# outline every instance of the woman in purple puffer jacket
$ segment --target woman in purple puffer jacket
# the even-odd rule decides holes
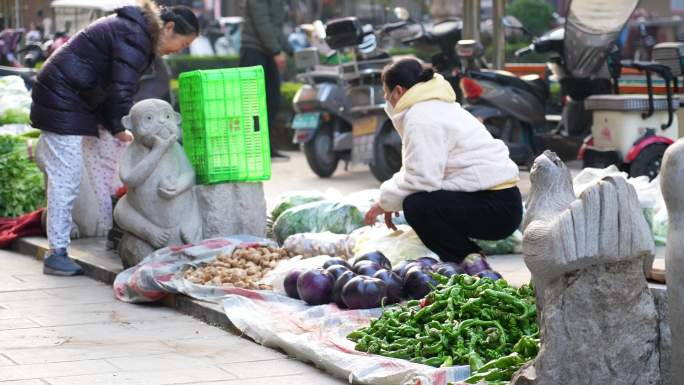
[[[199,23],[193,12],[185,7],[176,7],[160,10],[151,0],[138,0],[139,5],[120,8],[113,15],[98,20],[74,36],[45,63],[32,90],[31,122],[42,131],[38,149],[44,161],[48,188],[48,218],[47,229],[50,253],[44,262],[44,273],[59,275],[82,275],[82,269],[67,256],[71,227],[73,202],[78,194],[83,166],[82,140],[84,136],[98,136],[98,125],[103,126],[120,141],[129,142],[133,137],[122,127],[121,118],[129,113],[142,74],[158,55],[175,53],[187,47],[199,34]]]

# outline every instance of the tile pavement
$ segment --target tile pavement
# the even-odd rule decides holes
[[[340,385],[346,382],[331,377],[312,366],[291,359],[282,353],[259,345],[166,307],[130,305],[116,301],[109,286],[86,277],[65,278],[42,276],[40,262],[13,252],[0,250],[0,380],[0,385],[164,385],[170,384],[199,385],[296,385]]]

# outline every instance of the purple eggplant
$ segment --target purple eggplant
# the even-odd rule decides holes
[[[386,297],[385,304],[392,304],[397,303],[401,300],[403,283],[400,277],[395,273],[386,269],[382,269],[375,273],[373,277],[381,280],[385,283],[386,287]]]
[[[350,271],[350,268],[347,267],[343,265],[331,265],[325,269],[328,273],[332,275],[335,280],[336,280],[345,272]]]
[[[497,272],[492,270],[484,270],[477,273],[477,277],[482,278],[489,278],[493,280],[493,281],[497,281],[503,277]]]
[[[382,299],[386,296],[386,285],[382,280],[375,278],[357,276],[345,284],[342,291],[342,299],[348,308],[353,309],[367,309],[380,307]]]
[[[354,264],[353,271],[359,275],[362,275],[372,277],[375,273],[384,267],[372,261],[364,260]]]
[[[333,288],[333,301],[341,308],[345,308],[347,307],[342,298],[342,291],[346,283],[350,281],[353,278],[357,276],[353,271],[346,271],[339,276]]]
[[[407,271],[403,283],[403,288],[405,296],[415,299],[421,299],[431,291],[431,285],[435,286],[437,283],[430,274],[430,270],[416,266],[414,266]]]
[[[390,270],[392,269],[391,263],[382,253],[378,251],[367,253],[355,259],[354,262],[355,265],[363,261],[369,261],[374,262],[378,264],[384,268]]]
[[[321,268],[317,268],[305,272],[300,275],[297,281],[297,291],[300,298],[310,305],[319,305],[329,303],[332,297],[332,291],[335,281],[331,274]]]
[[[292,269],[286,276],[284,280],[284,286],[286,294],[291,298],[300,299],[297,289],[297,282],[299,277],[303,271],[299,269]]]
[[[345,260],[341,258],[337,257],[328,259],[323,265],[323,268],[326,269],[331,266],[338,265],[345,266],[349,270],[351,269],[351,265]]]
[[[431,268],[431,270],[436,273],[446,277],[451,277],[452,275],[456,275],[465,274],[465,272],[458,264],[450,262],[443,262],[435,264]]]
[[[438,263],[440,262],[436,260],[436,259],[428,257],[422,257],[418,259],[415,261],[421,264],[422,267],[429,268]]]
[[[396,265],[392,271],[395,273],[403,280],[407,270],[414,266],[423,266],[418,262],[414,260],[405,260],[407,261],[402,261],[398,264]]]
[[[491,270],[491,268],[484,257],[479,254],[470,254],[462,261],[461,265],[467,274],[475,276],[480,272],[487,270]]]

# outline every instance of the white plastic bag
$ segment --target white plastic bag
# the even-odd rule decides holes
[[[416,259],[423,257],[430,257],[439,261],[439,257],[425,246],[411,227],[407,225],[397,225],[397,231],[390,230],[383,225],[372,227],[364,227],[353,232],[349,236],[349,246],[353,251],[354,257],[375,251],[379,251],[385,255],[393,265],[397,264],[402,261]]]
[[[345,234],[337,234],[330,232],[324,232],[320,233],[305,233],[295,234],[288,237],[283,244],[283,248],[292,254],[306,258],[321,255],[326,255],[349,258],[351,253],[347,246],[347,240],[348,236]]]

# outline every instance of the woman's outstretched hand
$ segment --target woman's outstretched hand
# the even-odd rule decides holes
[[[368,211],[365,216],[364,221],[366,225],[373,226],[376,222],[378,215],[384,214],[385,223],[388,228],[394,231],[398,230],[397,229],[392,220],[393,213],[396,217],[400,216],[398,212],[387,212],[381,207],[379,203],[374,203]]]
[[[126,130],[124,131],[118,132],[115,136],[118,140],[125,143],[129,143],[133,141],[133,136],[130,131]]]

